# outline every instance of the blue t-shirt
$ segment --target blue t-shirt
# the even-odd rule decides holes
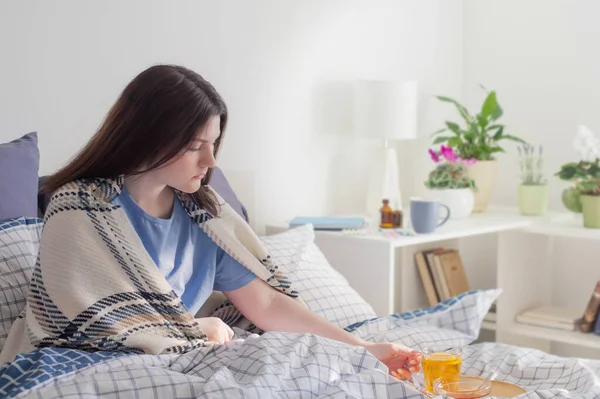
[[[138,205],[124,186],[122,192],[111,202],[122,207],[140,238],[145,248],[190,313],[195,314],[214,290],[223,291],[230,291],[238,289],[249,283],[257,276],[217,246],[189,216],[176,197],[170,219],[162,219],[149,215]]]

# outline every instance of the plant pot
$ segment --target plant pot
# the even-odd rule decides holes
[[[436,199],[450,208],[450,219],[462,219],[467,217],[472,213],[474,205],[474,196],[473,191],[469,188],[461,188],[459,189],[428,189],[425,195],[426,198],[431,200]]]
[[[474,205],[473,212],[484,212],[491,198],[496,179],[497,171],[497,160],[489,160],[487,161],[478,161],[474,164],[467,167],[467,173],[468,177],[474,180],[476,188],[474,192]]]
[[[546,185],[525,185],[521,184],[518,188],[518,203],[521,214],[525,215],[536,216],[545,215],[548,207],[548,191]]]
[[[600,228],[600,196],[581,195],[580,198],[582,206],[583,216],[583,221],[584,227],[591,228]]]

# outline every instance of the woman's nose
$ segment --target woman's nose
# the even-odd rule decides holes
[[[216,160],[213,151],[207,151],[205,156],[201,157],[199,164],[203,167],[207,167],[210,168],[215,166],[216,164]]]

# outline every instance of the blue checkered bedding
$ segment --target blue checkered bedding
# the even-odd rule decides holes
[[[311,335],[268,332],[261,336],[245,334],[237,329],[238,338],[227,345],[196,349],[183,355],[134,355],[103,353],[89,353],[73,350],[43,349],[22,356],[0,368],[0,397],[35,398],[71,398],[75,397],[112,398],[313,398],[425,398],[413,386],[389,376],[385,367],[364,350]],[[347,330],[366,339],[398,341],[415,348],[434,343],[462,346],[464,355],[463,372],[471,374],[486,374],[495,370],[498,378],[524,387],[528,392],[518,398],[600,398],[600,361],[560,358],[534,350],[491,343],[471,344],[477,337],[481,321],[491,303],[500,294],[497,290],[469,292],[431,308],[366,321],[349,326]]]

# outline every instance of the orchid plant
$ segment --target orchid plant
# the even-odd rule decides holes
[[[579,161],[567,163],[561,166],[560,170],[555,175],[562,180],[571,182],[575,185],[564,190],[562,196],[563,203],[568,209],[574,212],[581,212],[581,204],[579,196],[584,195],[600,196],[600,141],[591,130],[584,126],[580,126],[578,133],[573,143],[574,148],[579,154]]]
[[[467,176],[467,167],[475,163],[477,159],[473,158],[468,159],[462,158],[456,153],[452,147],[442,145],[439,150],[429,149],[430,158],[438,165],[429,174],[427,181],[425,182],[425,186],[430,189],[454,189],[467,188],[476,189],[474,181]]]

